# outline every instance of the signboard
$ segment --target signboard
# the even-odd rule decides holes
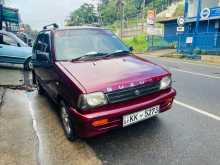
[[[210,16],[213,17],[220,16],[220,7],[215,7],[217,8],[213,8],[212,7]]]
[[[4,7],[1,5],[0,6],[0,14],[2,17],[2,21],[15,23],[18,24],[19,22],[19,16],[18,11],[19,10],[15,9]]]
[[[156,20],[156,11],[154,10],[148,10],[147,15],[147,24],[152,25],[154,25]]]
[[[193,37],[187,37],[186,40],[186,44],[192,44],[193,42]]]
[[[184,32],[184,27],[182,26],[178,27],[177,28],[177,32]]]
[[[177,23],[179,26],[183,26],[185,22],[185,20],[183,16],[180,16],[179,18],[178,16]]]
[[[147,30],[147,34],[150,35],[162,35],[163,33],[163,32],[162,28],[157,28],[151,25],[148,25]]]
[[[211,10],[209,8],[205,8],[201,11],[200,16],[202,19],[208,19],[211,13]]]

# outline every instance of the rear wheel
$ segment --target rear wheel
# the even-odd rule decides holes
[[[62,121],[63,128],[66,136],[68,139],[68,140],[73,141],[77,139],[76,133],[74,127],[73,128],[73,123],[68,113],[67,107],[69,107],[62,101],[60,106],[61,106],[60,112],[60,116]]]

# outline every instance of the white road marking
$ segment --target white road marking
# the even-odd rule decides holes
[[[190,74],[195,75],[196,75],[208,78],[216,79],[220,79],[220,77],[206,74],[199,73],[197,72],[193,72],[180,69],[172,68],[169,69],[171,70],[175,70],[181,72]]]
[[[192,110],[206,116],[216,120],[220,121],[220,116],[215,115],[205,111],[205,110],[200,109],[187,104],[181,102],[176,100],[174,100],[175,105],[176,104]]]

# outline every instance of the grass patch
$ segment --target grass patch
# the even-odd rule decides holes
[[[142,34],[135,37],[129,38],[123,38],[123,42],[128,46],[132,46],[133,47],[135,52],[142,52],[146,51],[147,47],[148,47],[148,43],[145,38],[145,34]]]

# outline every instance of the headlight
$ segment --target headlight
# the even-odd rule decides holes
[[[80,96],[78,102],[78,107],[82,109],[85,109],[99,106],[107,104],[107,99],[105,95],[103,95],[105,94],[101,92],[97,92],[95,93],[85,94]]]
[[[160,82],[160,89],[163,90],[161,89],[166,89],[170,87],[172,82],[171,76],[167,76],[163,78],[162,79]]]

